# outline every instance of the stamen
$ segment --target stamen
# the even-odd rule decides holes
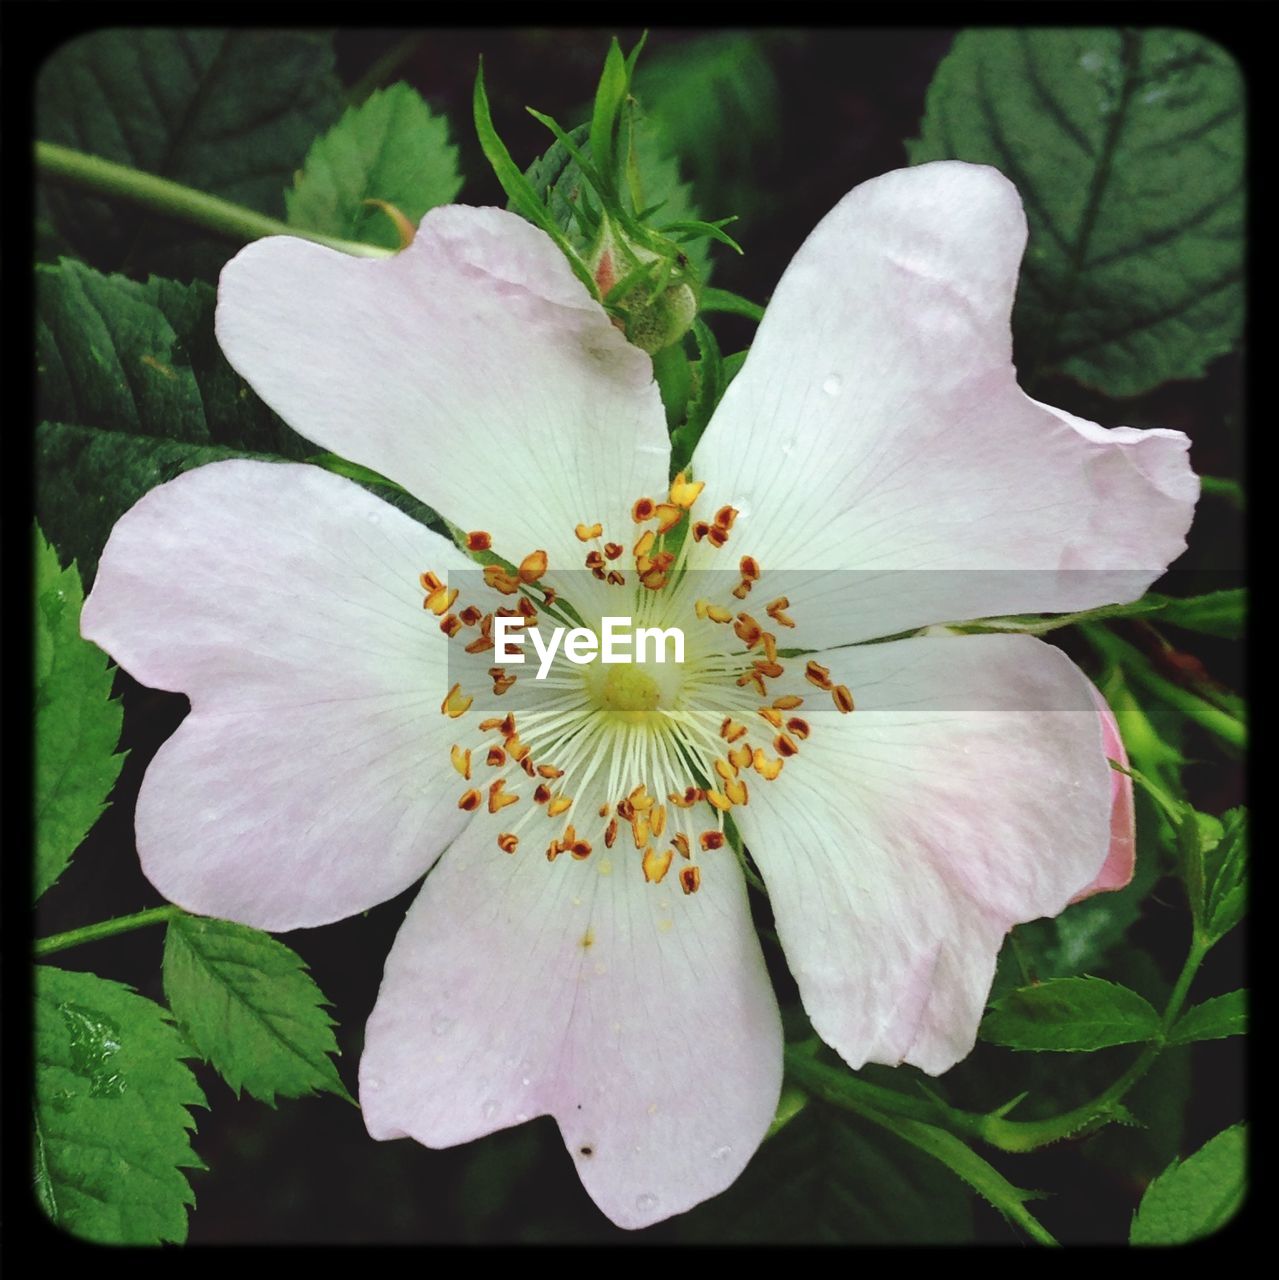
[[[482,793],[476,789],[469,789],[458,799],[458,808],[468,812],[472,812],[478,809],[483,801]]]
[[[584,543],[601,536],[603,532],[603,527],[601,523],[596,523],[592,525],[588,525],[584,523],[580,523],[575,526],[575,534],[578,540]]]
[[[465,780],[469,781],[471,777],[471,750],[463,748],[457,745],[452,745],[450,754],[452,766]]]
[[[722,848],[725,842],[725,838],[721,830],[712,829],[701,833],[699,837],[699,845],[702,851],[707,852]]]
[[[833,701],[837,709],[844,714],[850,713],[855,709],[853,696],[850,690],[845,685],[837,685],[832,690]]]
[[[519,798],[517,794],[504,792],[504,779],[499,778],[489,786],[488,805],[488,811],[492,814],[496,813],[501,809],[517,802]]]
[[[462,694],[460,684],[454,684],[441,704],[441,713],[456,719],[465,713],[473,703],[473,696]]]
[[[686,510],[691,508],[705,487],[705,482],[688,480],[685,472],[680,472],[671,483],[669,492],[670,502]]]
[[[642,860],[642,869],[645,880],[653,884],[659,884],[668,872],[673,858],[673,852],[669,849],[658,852],[650,845],[644,852]]]
[[[696,892],[700,886],[700,869],[695,865],[680,869],[679,876],[681,887],[686,895]]]
[[[651,498],[643,497],[635,502],[632,509],[632,517],[635,523],[644,523],[653,517],[655,505]]]
[[[466,549],[471,552],[480,552],[489,551],[492,546],[491,535],[485,531],[471,531],[466,536]]]
[[[501,833],[497,838],[497,843],[500,850],[508,854],[514,854],[517,849],[519,841],[517,836],[512,833]]]
[[[521,562],[518,570],[520,581],[526,584],[532,584],[542,577],[548,570],[548,558],[546,550],[535,550],[524,558]]]

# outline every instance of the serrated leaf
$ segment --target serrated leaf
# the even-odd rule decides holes
[[[1114,396],[1133,396],[1175,378],[1200,377],[1214,358],[1232,349],[1241,332],[1242,303],[1243,187],[1243,113],[1241,75],[1230,54],[1189,30],[1067,29],[976,29],[961,33],[930,85],[920,139],[907,144],[911,163],[950,158],[994,165],[1018,186],[1030,225],[1030,242],[1021,275],[1014,320],[1019,366],[1027,376],[1056,369]]]
[[[262,931],[221,920],[179,914],[167,927],[163,967],[164,991],[180,1027],[201,1056],[217,1069],[238,1097],[242,1089],[273,1106],[277,1097],[299,1097],[323,1090],[352,1101],[331,1058],[338,1050],[324,996],[297,953]]]
[[[962,1185],[930,1159],[879,1127],[812,1102],[762,1146],[738,1181],[726,1193],[679,1219],[682,1238],[688,1242],[796,1244],[847,1243],[885,1244],[962,1243],[972,1238],[972,1200]]]
[[[429,209],[452,201],[463,184],[458,167],[458,148],[451,141],[447,119],[433,114],[419,93],[403,81],[374,93],[360,106],[350,107],[333,128],[313,143],[292,187],[285,192],[288,223],[293,226],[394,249],[399,247],[399,235],[388,216],[365,202],[378,199],[396,207],[415,226]]]
[[[37,525],[34,529],[35,653],[35,862],[32,891],[37,899],[56,881],[104,809],[123,762],[124,755],[115,753],[123,720],[119,701],[111,699],[112,677],[103,651],[80,637],[79,621],[83,600],[82,584],[74,564],[65,569]]]
[[[1225,1226],[1242,1206],[1246,1191],[1246,1126],[1241,1124],[1221,1132],[1185,1161],[1174,1161],[1147,1189],[1131,1225],[1130,1243],[1140,1245],[1184,1244],[1207,1237]]]
[[[1184,1012],[1175,1025],[1169,1037],[1170,1043],[1181,1044],[1206,1040],[1226,1038],[1247,1033],[1248,1011],[1247,991],[1241,989],[1203,1002]]]
[[[1245,808],[1235,808],[1224,814],[1221,820],[1222,837],[1204,856],[1205,905],[1202,921],[1209,937],[1214,943],[1231,931],[1243,917],[1247,903],[1248,814]]]
[[[1019,1050],[1042,1051],[1089,1052],[1117,1045],[1138,1043],[1156,1038],[1160,1032],[1160,1018],[1154,1008],[1138,993],[1120,985],[1093,977],[1060,978],[1016,990],[997,1001],[984,1018],[979,1033],[984,1040]]]
[[[195,1123],[188,1108],[207,1105],[193,1075],[181,1060],[191,1054],[163,1008],[122,984],[41,964],[35,970],[35,1141],[37,1198],[53,1221],[76,1236],[99,1243],[142,1244],[184,1241],[187,1231],[186,1207],[195,1201],[182,1169],[203,1167],[188,1141]]]
[[[315,449],[274,416],[224,360],[213,334],[214,289],[200,282],[191,285],[155,278],[143,283],[102,275],[78,262],[37,269],[36,354],[38,427],[37,436],[37,509],[43,528],[64,559],[76,558],[87,584],[96,572],[98,555],[115,521],[145,492],[190,467],[234,456],[303,458]]]
[[[64,43],[41,65],[36,92],[36,136],[144,170],[279,218],[284,214],[284,191],[314,138],[338,117],[341,107],[330,36],[319,32],[296,31],[129,28],[95,31]],[[51,184],[42,193],[49,218],[78,254],[105,270],[189,272],[195,259],[190,228],[171,224],[120,202],[87,197],[83,191]],[[224,241],[203,241],[197,266],[211,278],[229,254]]]
[[[1248,605],[1246,588],[1230,589],[1187,598],[1164,598],[1156,620],[1159,624],[1167,623],[1195,632],[1233,639],[1240,638],[1244,633]]]

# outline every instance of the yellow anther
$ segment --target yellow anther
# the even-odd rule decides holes
[[[706,615],[711,621],[722,624],[730,623],[733,619],[733,615],[731,609],[712,604],[707,606]]]
[[[638,539],[633,548],[633,554],[637,560],[648,556],[656,541],[656,533],[652,530],[648,530]]]
[[[651,811],[650,820],[652,833],[655,838],[659,838],[663,835],[666,825],[666,808],[662,805],[655,805]]]
[[[651,827],[647,816],[638,813],[631,821],[633,839],[636,849],[643,849],[648,844],[651,834]]]
[[[766,660],[756,660],[753,665],[754,669],[761,676],[770,679],[779,678],[784,672],[784,667],[776,661],[770,661]]]
[[[540,805],[548,803],[552,796],[552,792],[549,786],[545,783],[541,783],[534,789],[533,798],[534,803]]]
[[[456,635],[462,628],[463,624],[460,618],[456,614],[449,613],[440,621],[440,630],[450,638]]]
[[[424,606],[437,616],[441,616],[448,612],[459,593],[457,588],[449,589],[445,587],[440,587],[424,599]]]
[[[528,745],[521,742],[517,735],[512,734],[506,738],[506,746],[509,753],[514,760],[522,763],[526,756],[528,756],[531,749]]]
[[[452,718],[457,718],[464,714],[472,706],[473,696],[462,694],[460,684],[454,684],[441,704],[441,712]]]
[[[683,833],[677,833],[672,838],[671,843],[680,856],[686,860],[691,858],[691,852],[688,837]]]
[[[573,802],[571,798],[562,794],[552,799],[549,803],[547,809],[548,816],[554,817],[568,811]]]
[[[753,755],[753,764],[756,771],[763,778],[770,781],[774,780],[780,775],[785,761],[779,758],[770,759],[762,748],[755,748]]]
[[[812,684],[821,689],[829,690],[831,686],[829,669],[818,663],[814,660],[810,660],[806,665],[805,678]]]
[[[686,510],[690,509],[700,495],[705,486],[705,482],[688,480],[686,472],[681,471],[672,481],[669,492],[670,502]]]
[[[740,558],[739,567],[741,578],[745,581],[753,582],[759,579],[761,571],[757,561],[752,557],[748,555]]]
[[[690,808],[704,797],[700,788],[689,786],[682,794],[673,792],[668,794],[668,802],[680,808]]]
[[[485,531],[471,531],[466,536],[466,547],[469,552],[481,552],[490,550],[492,545],[491,535]]]
[[[728,781],[734,778],[737,774],[737,770],[730,761],[722,758],[716,758],[713,764],[714,770],[724,781]]]
[[[537,773],[541,776],[548,779],[554,779],[563,776],[563,771],[550,764],[537,765]]]
[[[751,767],[753,756],[752,749],[748,743],[743,743],[729,751],[729,760],[738,770]]]
[[[453,768],[468,782],[471,777],[471,750],[456,745],[452,745],[450,753],[450,757]]]
[[[615,818],[610,820],[606,829],[604,839],[605,846],[611,849],[616,840],[618,829],[618,820]]]
[[[491,767],[502,767],[506,762],[506,753],[501,747],[493,746],[488,750],[486,758],[486,764]]]
[[[790,603],[788,598],[784,596],[778,598],[765,607],[767,615],[780,625],[793,628],[796,624],[784,611],[788,608]]]
[[[659,503],[653,511],[658,521],[658,533],[665,533],[672,529],[684,517],[684,510],[680,506],[669,503]]]
[[[667,873],[673,859],[673,852],[669,849],[659,852],[651,846],[644,851],[642,862],[642,869],[645,880],[650,883],[655,884],[660,883]]]
[[[783,718],[779,712],[769,707],[759,707],[758,714],[765,719],[776,728],[781,729],[783,722]]]
[[[795,709],[803,705],[804,698],[796,695],[786,695],[776,698],[771,706],[782,711]]]
[[[679,878],[682,890],[687,895],[695,893],[700,886],[700,869],[695,865],[680,869]]]
[[[720,728],[720,736],[724,738],[730,743],[735,742],[748,732],[747,726],[734,720],[730,717],[726,717],[723,721]]]
[[[434,572],[428,571],[420,574],[419,581],[422,588],[428,595],[441,588],[443,584],[440,578]]]
[[[747,785],[743,779],[736,778],[726,783],[725,790],[726,796],[733,805],[746,805],[749,800],[749,795]]]
[[[508,573],[501,565],[491,564],[485,566],[483,570],[483,576],[485,583],[489,588],[504,594],[515,594],[520,586],[518,576]]]
[[[776,638],[774,634],[770,632],[763,632],[762,639],[766,660],[770,662],[777,662],[777,647]]]
[[[640,784],[629,793],[627,799],[635,810],[646,810],[652,808],[655,802],[654,798],[648,794],[645,784]]]
[[[845,685],[837,685],[831,690],[835,707],[842,713],[846,714],[851,712],[855,709],[853,696],[850,690]]]
[[[585,543],[601,536],[603,532],[603,528],[602,523],[597,523],[589,525],[584,523],[580,523],[575,526],[575,534],[578,540]]]
[[[731,595],[739,600],[744,600],[750,593],[752,584],[749,581],[743,580],[731,591]]]
[[[705,793],[706,798],[717,810],[726,811],[732,807],[732,803],[726,795],[712,789],[708,789]]]
[[[489,813],[496,813],[501,809],[517,802],[519,798],[517,794],[504,791],[504,780],[500,778],[490,784],[487,805]]]
[[[508,854],[514,854],[517,849],[519,841],[517,836],[512,833],[500,833],[497,838],[497,843],[500,850]]]
[[[528,584],[534,583],[546,573],[548,566],[548,558],[546,550],[536,550],[525,556],[520,564],[518,572],[521,582]]]
[[[570,855],[576,860],[583,860],[590,856],[592,849],[591,844],[586,839],[574,840],[569,847]]]

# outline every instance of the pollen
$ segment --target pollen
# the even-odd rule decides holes
[[[781,758],[770,759],[762,748],[755,748],[753,755],[753,764],[756,772],[766,780],[771,781],[776,779],[782,771],[785,762]]]
[[[804,698],[796,695],[785,695],[774,700],[773,707],[782,711],[795,709],[803,705]]]
[[[752,749],[748,743],[744,743],[729,752],[729,760],[738,770],[751,767],[753,758]]]
[[[492,537],[487,531],[471,531],[466,536],[466,546],[468,551],[475,552],[489,551],[492,546]]]
[[[746,782],[738,777],[726,782],[725,791],[726,796],[733,805],[746,805],[749,801],[749,794]]]
[[[679,878],[682,890],[687,895],[695,893],[700,886],[700,869],[695,865],[680,869]]]
[[[518,590],[520,583],[518,576],[508,573],[503,566],[495,564],[485,565],[483,572],[483,578],[486,585],[491,589],[507,595],[515,594]]]
[[[793,628],[796,622],[783,611],[789,608],[790,603],[787,597],[781,596],[766,606],[766,614],[781,626]]]
[[[452,745],[450,753],[452,766],[465,780],[469,781],[471,777],[471,750],[462,748],[458,745]]]
[[[561,794],[552,799],[549,803],[547,809],[548,816],[554,817],[566,812],[569,810],[573,803],[572,798]]]
[[[833,701],[837,709],[844,714],[850,713],[855,709],[853,696],[850,690],[845,685],[837,685],[832,690]]]
[[[810,683],[824,690],[831,689],[830,673],[829,669],[811,659],[806,665],[805,677]]]
[[[517,835],[510,833],[501,833],[497,838],[497,844],[500,850],[508,854],[515,854],[519,843]]]
[[[721,830],[712,829],[702,832],[699,837],[699,845],[702,851],[707,852],[721,849],[725,842],[725,838]]]
[[[441,586],[427,596],[423,605],[438,617],[447,613],[459,594],[458,588],[449,589]]]
[[[705,794],[708,802],[719,811],[726,812],[732,807],[732,803],[727,796],[719,791],[708,789]]]
[[[671,844],[681,857],[687,860],[691,858],[691,852],[688,837],[683,833],[677,833],[672,837]]]
[[[684,508],[671,503],[662,503],[655,506],[654,513],[658,521],[658,533],[665,533],[672,529],[684,517]]]
[[[465,791],[458,801],[458,808],[468,812],[472,812],[478,809],[483,801],[482,793],[475,788]]]
[[[578,540],[584,543],[600,537],[603,532],[602,523],[589,524],[580,523],[575,526],[575,534]]]
[[[720,728],[720,736],[724,738],[730,743],[736,742],[748,732],[747,726],[734,720],[730,717],[725,717]]]

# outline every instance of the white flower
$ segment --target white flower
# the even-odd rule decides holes
[[[143,683],[188,694],[192,712],[150,765],[138,804],[137,843],[148,878],[180,906],[274,930],[321,925],[386,901],[432,869],[389,956],[359,1075],[369,1132],[447,1147],[544,1113],[555,1116],[589,1193],[616,1223],[637,1228],[686,1209],[732,1183],[771,1121],[781,1082],[781,1026],[735,854],[718,840],[725,804],[766,881],[777,930],[815,1029],[851,1064],[908,1062],[938,1074],[970,1051],[1002,938],[1012,924],[1057,912],[1099,877],[1109,844],[1113,783],[1088,682],[1060,651],[1027,636],[924,637],[856,645],[931,624],[1007,613],[1075,610],[1138,596],[1181,550],[1198,489],[1179,432],[1103,429],[1028,399],[1016,386],[1008,321],[1026,229],[1016,190],[992,169],[943,162],[889,174],[856,188],[816,229],[781,279],[751,351],[696,451],[690,484],[670,490],[664,416],[647,355],[628,345],[543,233],[499,209],[437,208],[398,257],[370,263],[289,238],[251,244],[222,273],[217,333],[230,361],[283,417],[316,444],[385,474],[525,571],[535,603],[549,584],[591,626],[609,611],[686,627],[690,650],[683,668],[556,666],[545,684],[494,663],[458,612],[476,592],[477,566],[451,544],[352,483],[314,467],[237,461],[203,467],[151,492],[116,525],[83,616],[83,630]],[[656,525],[640,498],[704,527],[669,565],[636,539]],[[749,615],[717,624],[704,601]]]

